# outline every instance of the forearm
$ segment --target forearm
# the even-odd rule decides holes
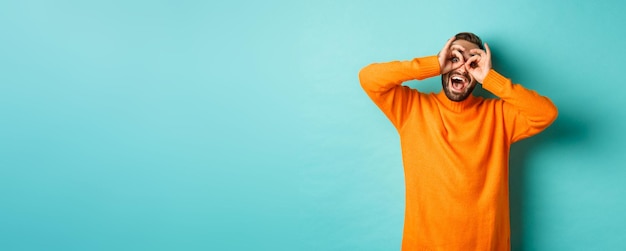
[[[372,100],[385,114],[396,127],[401,126],[407,117],[412,106],[418,95],[417,91],[401,85],[404,82],[410,80],[419,80],[438,75],[440,71],[437,56],[419,58],[409,61],[396,61],[385,63],[372,64],[362,69],[359,74],[360,81],[363,88],[367,94]]]
[[[384,93],[406,81],[413,80],[420,80],[439,75],[440,71],[438,60],[436,56],[427,56],[429,57],[418,58],[408,61],[396,61],[385,63],[375,63],[367,66],[362,69],[359,74],[360,81],[363,88],[368,94],[373,93]]]
[[[521,115],[529,127],[528,136],[536,134],[547,127],[556,119],[558,112],[556,107],[551,100],[544,96],[539,95],[537,92],[525,88],[518,84],[513,84],[510,79],[503,76],[491,68],[484,81],[483,87],[497,96],[512,107],[514,111],[510,111],[504,116],[517,116]]]

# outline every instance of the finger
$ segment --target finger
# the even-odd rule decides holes
[[[475,56],[471,56],[466,62],[466,63],[469,62],[480,62],[481,56],[479,55],[473,55]]]
[[[460,63],[458,64],[462,64],[464,63],[464,59],[462,54],[460,54],[462,53],[456,50],[453,50],[452,53],[453,57],[452,58],[456,57],[459,60],[456,62],[452,62],[455,64]]]
[[[442,56],[447,57],[449,54],[449,48],[450,48],[452,43],[455,39],[455,37],[451,37],[446,43],[442,49],[438,54],[439,55],[444,55]]]
[[[485,46],[486,53],[489,58],[491,58],[491,52],[489,47],[487,43],[484,43],[484,48]]]
[[[464,52],[465,50],[466,49],[459,45],[453,45],[449,48],[452,50],[455,50],[460,52]]]
[[[485,51],[484,51],[480,49],[471,49],[470,52],[470,54],[479,55],[483,56],[485,53],[486,55]]]
[[[446,43],[444,47],[444,50],[450,48],[451,46],[451,45],[455,39],[455,36],[454,36],[450,38]]]
[[[470,69],[476,68],[480,62],[481,57],[478,55],[476,55],[471,57],[465,62],[465,66]]]

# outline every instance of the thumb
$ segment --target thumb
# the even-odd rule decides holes
[[[465,67],[469,70],[473,70],[478,67],[478,64],[480,60],[480,56],[476,55],[471,57],[465,62]]]

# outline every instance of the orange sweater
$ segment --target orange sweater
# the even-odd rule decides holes
[[[472,95],[462,102],[451,102],[442,91],[437,94],[425,94],[401,85],[405,81],[433,77],[441,74],[437,56],[431,56],[408,61],[398,61],[370,65],[361,70],[359,75],[362,86],[368,95],[393,123],[400,136],[405,175],[406,203],[402,250],[510,250],[510,228],[509,211],[508,166],[510,145],[519,140],[535,135],[547,127],[556,119],[557,109],[549,99],[510,81],[494,70],[490,70],[482,86],[501,99],[486,99]]]

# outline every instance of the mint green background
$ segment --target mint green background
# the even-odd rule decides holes
[[[609,1],[349,1],[303,1],[0,1],[0,250],[399,250],[403,225],[404,185],[398,137],[393,127],[362,91],[357,76],[359,69],[372,62],[389,61],[436,54],[448,38],[460,31],[474,31],[492,46],[495,70],[551,98],[559,108],[559,118],[546,132],[513,146],[511,164],[513,250],[626,250],[626,195],[625,98],[626,36],[624,32],[626,1]],[[424,91],[439,91],[439,77],[409,84]]]

